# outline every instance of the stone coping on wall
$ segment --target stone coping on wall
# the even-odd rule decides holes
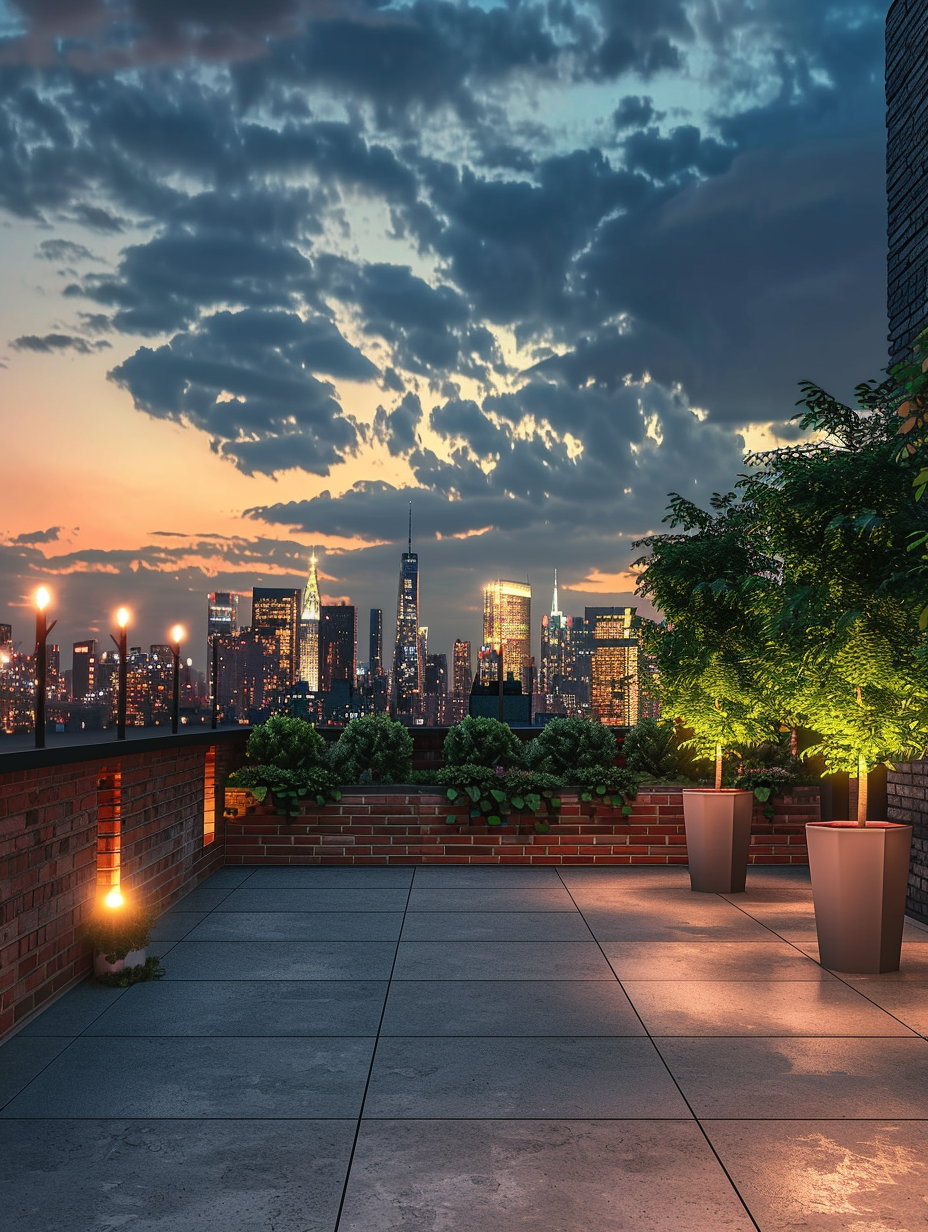
[[[406,785],[343,787],[341,801],[321,808],[307,803],[294,820],[278,814],[269,801],[259,802],[248,789],[226,787],[224,805],[226,864],[419,864],[424,863],[627,864],[685,864],[687,860],[681,787],[664,786],[640,789],[628,817],[616,809],[583,803],[575,792],[563,790],[560,816],[547,833],[537,834],[530,818],[502,827],[489,827],[481,820],[470,822],[467,807],[450,804],[442,789]],[[795,787],[789,794],[775,798],[773,820],[767,820],[760,805],[755,808],[749,859],[754,864],[807,864],[804,824],[820,818],[819,788]]]

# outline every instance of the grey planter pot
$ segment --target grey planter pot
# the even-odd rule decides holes
[[[121,972],[126,968],[130,968],[145,964],[147,957],[147,947],[142,949],[128,952],[124,958],[119,960],[115,963],[109,963],[102,952],[96,952],[94,956],[94,974],[98,976],[106,974],[116,974]]]
[[[850,821],[807,823],[806,830],[820,961],[825,968],[856,974],[877,974],[899,970],[912,834],[912,826],[886,822],[873,822],[862,828]]]
[[[753,792],[734,789],[684,789],[682,795],[687,848],[692,890],[697,892],[734,893],[744,892],[754,801]]]

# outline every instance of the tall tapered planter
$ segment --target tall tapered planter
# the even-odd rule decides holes
[[[807,823],[806,829],[820,961],[825,968],[856,974],[877,974],[899,970],[912,834],[912,826],[888,822],[869,822],[865,828],[849,821]]]
[[[745,890],[746,872],[751,833],[754,792],[734,789],[685,789],[682,793],[686,839],[692,891],[736,894]]]

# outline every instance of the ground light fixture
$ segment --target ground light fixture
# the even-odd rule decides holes
[[[106,896],[104,900],[104,905],[111,909],[118,909],[124,905],[124,899],[119,888],[113,888]]]
[[[117,612],[116,619],[119,629],[119,635],[110,634],[117,647],[119,657],[118,670],[117,718],[117,739],[124,740],[126,733],[127,682],[127,628],[130,618],[130,613],[126,607],[120,607]]]
[[[36,592],[34,598],[36,609],[36,640],[34,660],[35,672],[35,697],[34,716],[35,748],[45,748],[47,668],[47,637],[58,621],[47,624],[46,610],[51,598],[50,593],[45,586],[40,586]]]
[[[182,626],[178,624],[171,629],[173,664],[172,722],[172,733],[177,734],[179,726],[180,667],[180,651],[185,632]]]

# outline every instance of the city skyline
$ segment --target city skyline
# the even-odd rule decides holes
[[[137,643],[158,643],[180,621],[202,669],[202,594],[305,585],[305,559],[316,542],[323,598],[389,610],[408,500],[415,502],[423,621],[446,654],[457,636],[479,643],[480,590],[496,577],[527,577],[541,594],[557,562],[564,610],[633,602],[632,541],[659,528],[668,493],[682,487],[701,501],[736,480],[744,447],[789,439],[798,381],[808,377],[844,396],[886,364],[883,36],[886,3],[852,0],[719,6],[706,0],[438,3],[235,6],[48,5],[0,0],[4,125],[0,140],[0,404],[4,409],[4,516],[0,521],[0,614],[26,643],[35,587],[50,587],[62,644],[92,636],[106,642],[116,608],[131,607]]]

